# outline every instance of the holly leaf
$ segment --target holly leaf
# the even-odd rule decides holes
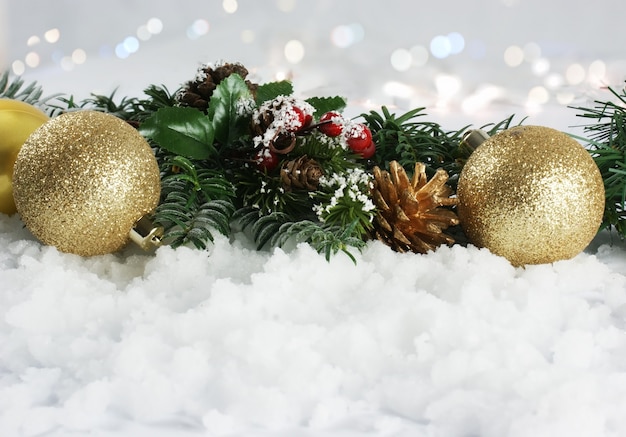
[[[337,96],[333,97],[311,97],[305,101],[311,104],[315,109],[314,118],[318,118],[325,113],[330,111],[334,111],[341,112],[345,108],[347,103],[345,98]]]
[[[256,92],[256,104],[259,106],[267,101],[272,100],[281,95],[288,96],[293,93],[293,87],[291,82],[287,81],[279,81],[277,82],[272,82],[263,84],[259,86]]]
[[[213,143],[214,137],[214,129],[210,119],[203,113],[195,108],[183,107],[163,107],[158,110],[141,124],[138,132],[145,137],[154,141],[161,147],[175,154],[194,159],[205,159],[216,153]]]
[[[219,83],[211,96],[208,111],[208,115],[212,122],[216,141],[224,145],[228,145],[246,133],[248,125],[246,115],[244,112],[238,109],[242,99],[252,99],[252,96],[243,78],[237,74],[232,74]]]

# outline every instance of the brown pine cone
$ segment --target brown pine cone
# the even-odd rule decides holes
[[[301,189],[311,191],[316,190],[319,184],[319,179],[323,174],[323,170],[315,160],[304,155],[296,159],[285,162],[281,168],[280,175],[283,188],[287,191],[294,189]]]
[[[391,161],[389,172],[374,168],[374,187],[372,191],[372,199],[377,209],[377,214],[374,219],[371,237],[378,239],[399,252],[408,252],[426,253],[445,243],[450,245],[454,243],[454,238],[442,231],[460,222],[454,212],[441,206],[452,206],[457,204],[457,199],[449,197],[452,193],[452,189],[446,185],[449,176],[443,169],[439,169],[430,181],[427,181],[424,164],[416,162],[414,176],[409,180],[403,167],[397,161]]]
[[[181,106],[193,107],[206,112],[209,104],[210,99],[215,89],[220,82],[232,74],[235,73],[245,79],[248,74],[248,70],[240,63],[225,63],[215,67],[204,65],[199,68],[195,80],[186,82],[177,97]],[[258,85],[247,80],[245,82],[254,98]]]

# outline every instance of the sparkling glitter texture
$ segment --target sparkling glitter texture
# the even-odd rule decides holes
[[[605,199],[603,181],[598,168],[588,152],[572,138],[554,129],[538,126],[520,126],[503,131],[486,140],[471,155],[461,173],[457,193],[459,201],[458,211],[462,226],[472,243],[480,247],[485,247],[509,260],[513,265],[540,264],[571,258],[584,250],[596,234],[602,219]]]
[[[114,116],[93,111],[81,111],[63,114],[45,123],[30,136],[20,150],[14,169],[14,197],[18,212],[28,229],[45,244],[56,246],[61,251],[87,256],[110,253],[121,249],[129,239],[129,232],[137,220],[154,209],[158,204],[160,193],[160,176],[157,162],[149,145],[130,125]]]

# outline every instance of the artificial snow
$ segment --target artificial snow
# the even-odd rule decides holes
[[[15,436],[336,436],[487,437],[626,436],[626,249],[601,235],[584,254],[552,264],[514,268],[504,259],[476,247],[444,247],[425,255],[395,253],[379,242],[370,242],[361,254],[355,251],[356,264],[340,252],[328,262],[307,245],[257,252],[241,234],[233,242],[219,236],[209,250],[161,247],[153,255],[130,247],[116,254],[84,258],[41,245],[25,230],[18,216],[0,215],[0,436]]]

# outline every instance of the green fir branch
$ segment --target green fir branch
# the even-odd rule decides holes
[[[213,241],[213,230],[225,235],[230,235],[230,224],[232,215],[235,211],[234,200],[234,189],[231,183],[220,174],[212,170],[202,168],[198,169],[193,162],[183,157],[172,157],[166,166],[170,173],[162,177],[162,199],[154,214],[154,223],[164,227],[164,235],[163,240],[174,247],[190,243],[199,248],[206,248],[207,243]],[[172,167],[177,171],[173,172]]]
[[[614,229],[622,239],[626,238],[626,90],[622,89],[621,93],[609,87],[613,99],[604,101],[595,100],[592,108],[578,107],[572,108],[581,112],[576,115],[592,122],[582,126],[588,138],[576,138],[586,142],[586,146],[598,167],[604,182],[605,194],[605,207],[601,229]]]

